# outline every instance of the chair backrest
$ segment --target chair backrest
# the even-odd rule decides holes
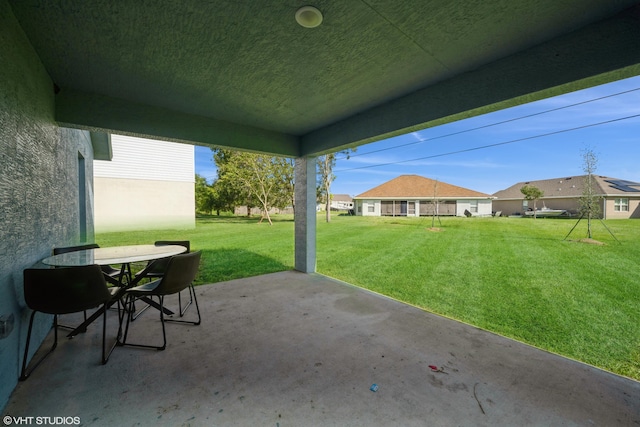
[[[162,259],[151,261],[152,265],[151,269],[148,273],[152,275],[158,276],[163,274],[166,270],[170,258],[166,258]],[[189,254],[190,250],[190,241],[171,241],[165,240],[163,241],[157,241],[153,244],[156,246],[177,245],[184,246]]]
[[[25,300],[29,308],[36,311],[52,314],[63,314],[79,312],[98,306],[110,300],[111,296],[101,269],[99,265],[91,265],[78,267],[67,267],[51,269],[24,269],[24,292]]]
[[[91,249],[95,249],[99,248],[99,244],[91,243],[93,244],[88,244],[75,246],[63,247],[58,247],[53,249],[53,255],[57,255],[59,254],[73,252],[83,250]]]
[[[187,288],[194,280],[198,272],[201,256],[201,251],[198,251],[189,253],[176,255],[170,258],[164,275],[154,293],[161,295],[173,294]]]

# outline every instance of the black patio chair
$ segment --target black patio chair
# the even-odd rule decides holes
[[[193,282],[197,274],[201,257],[201,251],[177,255],[170,258],[165,271],[162,277],[154,281],[135,287],[126,290],[125,295],[125,305],[128,309],[127,321],[121,345],[149,348],[154,348],[158,350],[164,350],[166,347],[166,337],[165,322],[187,323],[197,325],[201,324],[201,317]],[[126,342],[130,325],[134,311],[133,307],[136,300],[145,297],[158,297],[160,307],[159,311],[162,328],[163,340],[162,346],[156,346],[144,344],[135,344]],[[165,318],[164,311],[164,296],[178,293],[187,288],[192,296],[197,312],[197,321],[170,319]]]
[[[106,364],[115,345],[106,351],[106,319],[107,307],[114,297],[114,293],[108,288],[100,266],[95,265],[76,267],[64,267],[52,269],[42,269],[32,268],[24,270],[24,295],[27,306],[33,311],[30,318],[20,379],[22,381],[26,380],[36,367],[50,354],[56,349],[58,340],[58,315],[75,313],[102,306],[103,311],[102,352],[102,364]],[[34,318],[37,312],[53,315],[54,342],[51,348],[27,372],[27,361]],[[119,288],[110,288],[115,290]]]
[[[164,274],[168,265],[170,258],[163,258],[147,262],[147,266],[142,270],[136,273],[136,278],[147,278],[150,280],[161,278]],[[154,242],[154,246],[178,245],[186,248],[186,253],[190,253],[190,241],[186,240],[178,241],[163,240]],[[178,298],[180,318],[183,316],[189,306],[193,303],[193,298],[190,291],[189,296],[189,302],[182,309],[181,292],[178,292]],[[151,306],[147,304],[146,306],[134,312],[132,320],[134,320]]]
[[[61,254],[78,251],[91,249],[95,249],[99,248],[99,244],[91,243],[93,244],[88,244],[64,247],[57,247],[53,248],[53,255]],[[103,273],[104,274],[112,279],[110,284],[114,285],[118,283],[122,284],[121,271],[110,266],[106,265],[100,267]],[[67,329],[75,329],[75,327],[63,324],[57,324],[61,327]],[[87,313],[85,309],[84,314],[84,320],[87,321]],[[85,332],[84,328],[81,332]]]

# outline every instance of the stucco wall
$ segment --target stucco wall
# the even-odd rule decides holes
[[[93,240],[91,180],[93,155],[88,133],[59,128],[54,121],[54,99],[53,84],[16,20],[9,6],[4,0],[0,0],[0,206],[2,220],[0,230],[0,316],[14,316],[13,330],[5,337],[0,339],[0,408],[5,406],[18,378],[30,312],[25,306],[23,295],[23,270],[49,255],[53,247],[77,242],[80,237],[80,216],[78,176],[79,155],[84,157],[87,194],[85,200],[86,226],[87,240]],[[41,315],[34,333],[33,351],[48,332],[51,324],[51,316]]]
[[[640,218],[640,200],[633,198],[627,198],[629,208],[628,211],[615,211],[615,197],[611,197],[606,199],[606,219],[621,219],[636,218]]]
[[[95,195],[95,220],[97,232],[128,230],[159,229],[183,229],[195,227],[195,207],[194,186],[193,182],[184,182],[130,179],[94,177]]]

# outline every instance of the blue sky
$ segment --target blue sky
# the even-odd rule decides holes
[[[598,158],[596,174],[640,182],[640,76],[604,85],[400,136],[358,147],[348,160],[340,155],[335,168],[336,179],[332,187],[332,193],[355,196],[402,174],[416,174],[447,183],[491,194],[522,181],[584,175],[582,154],[586,148],[592,150]],[[196,147],[195,172],[209,179],[215,178],[215,166],[211,159],[211,150],[206,147]]]

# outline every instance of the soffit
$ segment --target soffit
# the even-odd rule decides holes
[[[148,134],[169,139],[226,145],[285,154],[302,154],[370,141],[383,133],[422,125],[421,118],[384,114],[395,111],[393,102],[431,88],[609,18],[638,2],[629,0],[538,0],[534,2],[515,2],[511,0],[417,0],[317,1],[312,3],[324,13],[324,23],[316,29],[301,28],[294,20],[295,11],[307,1],[258,1],[142,0],[131,2],[104,0],[77,2],[42,0],[10,0],[11,7],[58,89],[59,119],[65,125]],[[465,103],[462,95],[445,86],[444,92],[456,100],[449,110],[428,115],[435,105],[420,105],[428,121],[477,106]],[[523,88],[503,94],[502,99],[555,84],[552,80],[529,88],[530,82],[514,75],[510,84]],[[485,96],[468,92],[468,98]],[[637,63],[633,53],[629,63]],[[262,142],[251,145],[252,138]]]

